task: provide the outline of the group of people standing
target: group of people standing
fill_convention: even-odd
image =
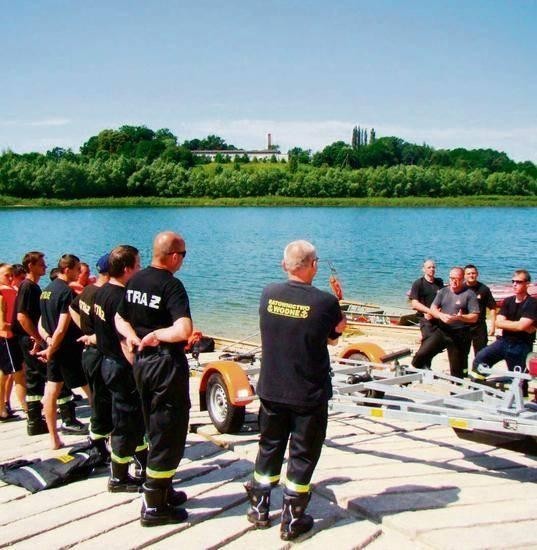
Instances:
[[[151,265],[141,270],[139,251],[131,245],[120,245],[98,260],[98,280],[75,290],[69,285],[79,280],[81,261],[71,253],[61,256],[55,279],[42,292],[38,284],[47,269],[42,252],[29,252],[22,260],[27,274],[14,298],[6,298],[0,264],[0,290],[8,307],[4,309],[1,364],[14,365],[15,344],[26,366],[28,434],[49,432],[53,449],[63,445],[55,425],[58,405],[63,419],[61,430],[83,431],[84,427],[75,417],[70,389],[80,387],[87,393],[92,408],[88,438],[110,467],[109,492],[144,492],[140,520],[144,527],[184,521],[189,516],[183,506],[187,494],[173,489],[172,480],[184,452],[189,420],[189,370],[184,348],[193,330],[189,299],[182,282],[173,275],[181,268],[187,252],[183,237],[167,230],[154,238]],[[245,486],[249,502],[247,518],[256,528],[270,527],[271,490],[279,483],[287,446],[288,458],[279,533],[283,540],[292,540],[311,529],[314,521],[306,512],[311,495],[310,483],[327,432],[328,402],[332,395],[328,345],[335,344],[347,325],[336,297],[313,286],[319,260],[314,245],[301,239],[287,244],[281,264],[288,280],[268,285],[262,292],[259,309],[262,350],[262,363],[257,389],[260,400],[259,422],[260,436],[253,477]],[[422,342],[411,363],[418,368],[430,368],[433,357],[447,348],[452,376],[467,376],[469,347],[474,343],[475,363],[491,365],[504,358],[510,370],[523,365],[535,339],[537,320],[537,300],[526,293],[531,276],[527,270],[516,270],[512,280],[514,296],[505,300],[498,313],[490,289],[479,281],[475,265],[450,269],[448,287],[436,275],[436,264],[430,259],[423,264],[423,276],[414,283],[409,297],[420,318]],[[502,337],[487,347],[488,337],[500,328]],[[486,323],[487,310],[490,314],[490,329]],[[43,401],[45,419],[40,415]]]
[[[11,266],[5,267],[9,275],[0,280],[0,303],[1,317],[0,360],[3,373],[26,372],[20,384],[26,386],[26,394],[21,400],[27,415],[27,430],[29,435],[49,433],[52,449],[64,446],[58,432],[86,434],[89,428],[77,419],[71,389],[80,387],[86,393],[91,409],[89,439],[104,463],[110,463],[109,492],[143,492],[141,524],[149,526],[186,520],[188,514],[181,505],[187,500],[185,492],[173,490],[172,479],[184,452],[189,416],[189,373],[184,347],[193,330],[188,296],[180,280],[174,277],[186,255],[185,242],[180,235],[166,230],[154,238],[151,265],[141,271],[139,251],[131,245],[119,245],[97,261],[98,277],[91,285],[80,284],[81,262],[74,254],[63,254],[53,274],[53,280],[42,291],[38,283],[47,270],[44,252],[31,251],[22,258],[26,276],[18,290],[12,288]],[[57,425],[57,408],[63,418],[59,431]]]
[[[418,312],[422,337],[421,344],[411,363],[417,368],[430,368],[434,356],[447,349],[451,376],[463,378],[469,375],[478,380],[486,378],[477,371],[480,365],[491,367],[503,359],[512,372],[517,367],[524,371],[527,356],[532,349],[537,326],[537,299],[528,294],[528,286],[531,281],[531,274],[525,269],[516,270],[512,276],[513,295],[505,299],[498,311],[496,302],[489,287],[478,280],[479,273],[475,265],[469,264],[464,267],[453,267],[449,273],[449,284],[445,287],[442,278],[436,277],[436,266],[434,260],[428,259],[423,263],[423,275],[413,283],[409,296],[412,308]],[[468,372],[468,357],[472,345],[474,352],[473,368]],[[488,345],[488,337],[494,335],[498,329],[503,332],[496,341]],[[523,391],[527,394],[527,383],[523,383]],[[489,315],[489,325],[487,325],[487,311]]]

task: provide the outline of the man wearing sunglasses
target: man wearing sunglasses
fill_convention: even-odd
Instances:
[[[513,371],[517,366],[524,370],[527,355],[531,351],[535,337],[537,321],[537,299],[528,294],[528,286],[531,280],[530,273],[526,270],[522,269],[514,272],[512,282],[514,295],[505,299],[499,313],[496,318],[496,328],[502,329],[502,335],[496,341],[480,351],[476,356],[473,363],[473,377],[478,378],[477,369],[478,365],[492,366],[500,361],[505,360],[509,370]],[[524,381],[523,388],[524,394],[527,394],[527,381]]]
[[[185,345],[192,332],[192,323],[188,295],[181,281],[172,275],[182,267],[186,253],[185,240],[179,235],[170,231],[163,231],[154,238],[151,265],[133,275],[126,286],[125,296],[119,306],[115,319],[117,331],[126,338],[126,346],[131,352],[136,351],[133,366],[134,379],[142,401],[142,408],[149,445],[146,473],[146,482],[143,486],[144,498],[141,513],[141,525],[153,526],[184,521],[189,515],[181,506],[187,499],[183,491],[174,491],[172,481],[179,463],[183,456],[188,428],[190,403],[188,363],[184,351]]]

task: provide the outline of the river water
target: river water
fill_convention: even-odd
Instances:
[[[98,258],[117,244],[132,244],[141,250],[142,265],[149,264],[152,238],[159,231],[169,228],[185,236],[188,253],[183,268],[178,274],[189,292],[195,324],[206,333],[245,337],[257,330],[257,301],[264,284],[284,278],[280,265],[283,248],[289,241],[304,237],[316,245],[320,262],[316,285],[328,291],[329,261],[334,264],[342,281],[345,298],[380,304],[392,311],[407,307],[406,294],[413,280],[419,276],[423,260],[431,256],[437,261],[438,275],[446,279],[450,266],[474,263],[479,267],[483,282],[509,282],[513,270],[520,267],[529,269],[537,280],[535,253],[537,246],[537,208],[349,208],[329,207],[311,208],[281,207],[193,208],[144,208],[14,209],[0,210],[0,262],[19,262],[26,251],[40,250],[46,253],[49,268],[53,267],[60,255],[67,252],[74,253],[93,267]]]

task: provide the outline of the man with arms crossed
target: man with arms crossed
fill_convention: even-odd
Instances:
[[[186,500],[186,494],[172,489],[172,480],[183,454],[187,435],[190,408],[188,363],[184,351],[185,345],[192,332],[192,323],[188,296],[182,283],[172,275],[182,267],[186,253],[185,242],[181,236],[169,230],[156,235],[153,244],[153,253],[151,265],[135,274],[127,284],[125,297],[119,307],[116,316],[116,328],[125,337],[128,350],[138,349],[133,366],[136,385],[141,396],[145,426],[149,441],[149,449],[146,474],[146,482],[143,487],[144,497],[141,513],[141,523],[144,527],[184,521],[188,516],[187,512],[178,505]]]
[[[269,285],[264,289],[259,306],[262,347],[262,366],[256,391],[261,401],[259,416],[260,438],[253,479],[245,485],[250,503],[246,518],[258,528],[270,527],[269,513],[271,488],[278,484],[286,446],[289,440],[289,457],[281,518],[280,535],[283,540],[293,540],[313,527],[313,517],[304,513],[311,497],[310,481],[321,452],[326,433],[328,402],[332,395],[330,372],[330,360],[326,344],[335,344],[346,326],[337,298],[312,286],[312,282],[317,272],[318,260],[314,246],[305,240],[293,241],[285,248],[282,266],[288,277],[288,281]]]
[[[462,379],[467,373],[468,367],[467,363],[471,343],[470,330],[470,325],[477,321],[479,312],[479,306],[475,293],[463,287],[464,272],[461,267],[455,267],[450,270],[449,277],[449,287],[445,287],[438,292],[431,306],[430,311],[433,318],[438,319],[439,325],[429,338],[422,342],[412,361],[412,365],[417,368],[427,368],[431,363],[433,357],[447,348],[451,375]]]
[[[514,271],[512,282],[514,295],[505,299],[496,318],[496,328],[502,329],[502,335],[494,342],[480,351],[476,356],[473,363],[473,372],[477,371],[477,367],[482,364],[490,367],[504,359],[509,370],[513,371],[516,366],[524,370],[528,353],[532,350],[537,324],[537,299],[529,295],[527,291],[531,278],[530,273],[524,269]],[[527,380],[522,385],[525,394],[527,394]]]

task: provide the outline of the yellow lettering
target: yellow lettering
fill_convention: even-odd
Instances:
[[[308,317],[311,307],[307,305],[298,304],[294,304],[271,299],[270,298],[267,307],[267,311],[272,314],[280,316],[303,319],[309,318]]]

